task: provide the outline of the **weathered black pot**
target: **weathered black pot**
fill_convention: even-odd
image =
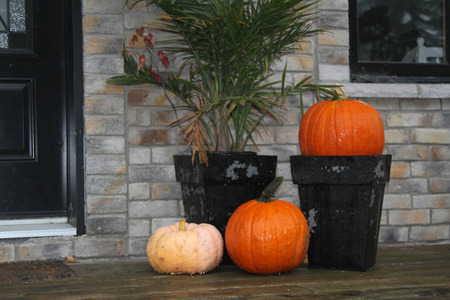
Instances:
[[[300,200],[300,205],[308,221],[311,236],[308,254],[309,268],[324,268],[366,271],[375,265],[378,245],[378,238],[385,184],[389,181],[391,160],[391,155],[381,155],[379,156],[291,156],[290,159],[293,182],[298,185]]]
[[[209,157],[209,166],[197,162],[193,164],[191,155],[174,155],[176,179],[181,185],[185,214],[187,222],[200,223],[208,223],[214,225],[224,236],[226,225],[230,216],[238,206],[248,201],[259,197],[266,186],[275,178],[276,172],[277,156],[269,156],[257,155],[253,152],[213,152]],[[225,250],[222,264],[232,264],[231,260]]]

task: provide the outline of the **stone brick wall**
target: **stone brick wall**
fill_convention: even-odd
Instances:
[[[319,35],[317,47],[319,83],[338,83],[343,85],[348,95],[366,101],[374,106],[380,113],[384,121],[386,137],[386,145],[384,153],[392,154],[391,182],[386,186],[380,237],[380,245],[401,245],[431,243],[449,243],[450,239],[450,95],[450,86],[445,84],[358,84],[349,82],[348,54],[349,50],[348,9],[348,0],[322,0],[320,4],[322,10],[318,24],[327,31]]]
[[[24,239],[8,242],[0,242],[0,261],[58,258],[72,256],[81,259],[140,257],[145,256],[145,246],[152,231],[159,227],[180,220],[183,216],[180,187],[175,181],[172,154],[189,152],[178,136],[176,128],[167,130],[166,126],[175,118],[169,104],[160,88],[142,86],[121,88],[104,84],[107,78],[123,72],[121,56],[124,38],[128,38],[135,28],[144,25],[157,28],[157,11],[153,8],[137,7],[132,10],[125,9],[125,0],[83,0],[85,116],[85,130],[87,234],[80,237],[57,237]],[[317,25],[328,30],[301,43],[301,48],[285,58],[273,68],[279,72],[288,61],[288,80],[293,84],[312,74],[318,83],[341,83],[349,96],[365,100],[378,109],[384,121],[386,133],[385,153],[393,154],[391,182],[386,186],[380,241],[382,246],[436,243],[450,243],[450,85],[436,84],[357,84],[349,82],[348,54],[349,50],[348,15],[348,0],[322,0],[319,5],[321,12]],[[300,154],[297,135],[300,118],[300,106],[298,96],[288,100],[282,127],[272,123],[257,139],[260,154],[278,155],[278,174],[286,178],[276,197],[299,204],[297,188],[291,181],[289,156]],[[307,108],[314,103],[310,94],[304,101]]]

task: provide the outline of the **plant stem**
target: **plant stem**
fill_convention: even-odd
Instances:
[[[262,202],[267,203],[274,201],[273,196],[281,184],[283,180],[283,176],[277,176],[264,190],[261,195],[257,200],[258,202]]]
[[[183,220],[179,222],[179,231],[186,231],[186,220]]]

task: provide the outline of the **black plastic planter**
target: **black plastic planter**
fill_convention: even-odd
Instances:
[[[213,152],[209,157],[209,164],[208,168],[204,164],[192,163],[191,155],[174,155],[176,178],[181,184],[182,193],[185,215],[187,222],[200,223],[208,223],[214,225],[224,236],[226,225],[230,216],[238,206],[248,201],[259,197],[266,186],[274,179],[276,174],[277,156],[269,156],[257,155],[253,152]],[[232,264],[231,260],[225,251],[222,264]]]
[[[308,221],[311,236],[308,254],[309,268],[326,268],[348,270],[366,271],[375,265],[378,245],[378,238],[385,184],[389,181],[391,160],[391,155],[381,155],[379,156],[291,156],[290,159],[293,182],[298,185],[301,208]]]

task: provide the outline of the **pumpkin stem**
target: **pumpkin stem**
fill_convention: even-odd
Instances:
[[[183,220],[179,222],[179,231],[186,231],[186,228],[185,223],[186,225],[186,220]]]
[[[261,195],[257,200],[258,202],[262,202],[266,203],[274,201],[273,198],[273,196],[281,184],[283,180],[283,176],[277,176],[264,190]]]
[[[345,92],[341,85],[340,85],[336,83],[334,88],[332,88],[336,93],[337,94],[337,98],[331,100],[342,100],[347,99],[346,93]]]

